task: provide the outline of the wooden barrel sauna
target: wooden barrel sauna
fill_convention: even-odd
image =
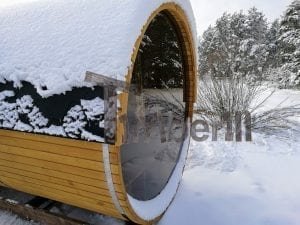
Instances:
[[[42,1],[24,1],[18,4],[0,5],[0,178],[0,185],[125,220],[130,220],[139,224],[150,224],[160,219],[174,198],[181,179],[189,144],[189,127],[192,120],[193,109],[196,93],[196,81],[197,65],[195,28],[192,9],[188,0],[158,1],[135,0],[109,1],[92,0],[88,1],[72,0],[60,1],[46,0]]]

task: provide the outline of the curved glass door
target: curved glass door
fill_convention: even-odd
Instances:
[[[151,23],[143,39],[135,64],[129,95],[128,109],[126,121],[127,131],[126,143],[121,147],[121,155],[123,175],[127,193],[136,199],[144,201],[155,198],[163,189],[171,176],[179,157],[186,129],[185,124],[185,104],[183,100],[184,90],[184,71],[182,57],[182,51],[179,39],[177,35],[176,30],[167,14],[161,13]]]

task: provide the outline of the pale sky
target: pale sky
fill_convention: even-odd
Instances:
[[[264,12],[268,20],[271,21],[280,16],[292,0],[190,0],[192,4],[194,11],[195,17],[197,22],[197,26],[198,34],[202,34],[205,29],[211,24],[212,24],[226,11],[231,13],[233,12],[242,10],[247,11],[250,7],[256,6],[259,10]],[[37,0],[0,0],[0,7],[9,5],[14,4],[19,4],[33,1]]]
[[[237,11],[244,10],[245,12],[250,8],[254,6],[258,8],[259,10],[264,12],[269,22],[275,19],[280,17],[292,0],[190,0],[194,9],[194,12],[197,24],[198,34],[202,34],[204,30],[206,30],[209,25],[214,23],[218,18],[222,16],[223,12],[227,11],[231,13]]]

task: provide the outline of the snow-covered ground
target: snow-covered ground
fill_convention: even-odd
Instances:
[[[265,136],[261,134],[254,134],[252,143],[226,143],[219,138],[219,142],[205,142],[201,143],[192,141],[188,163],[178,195],[159,225],[180,225],[184,224],[189,225],[199,224],[210,225],[300,225],[300,136],[290,135],[290,139],[280,139],[274,136]],[[265,108],[273,108],[288,97],[283,106],[300,104],[300,91],[278,90],[265,104]],[[296,118],[300,122],[300,117]]]
[[[3,225],[37,225],[37,224],[33,222],[25,221],[19,218],[15,215],[13,215],[9,213],[4,212],[0,212],[0,224]]]
[[[203,144],[193,143],[191,151],[193,159],[190,159],[189,165],[184,174],[183,181],[178,194],[170,209],[164,217],[160,224],[174,224],[196,224],[215,225],[300,225],[300,150],[300,142],[292,144],[284,143],[271,138],[267,142],[260,140],[253,144],[217,144],[205,143]]]
[[[172,205],[159,223],[159,225],[228,225],[300,225],[300,137],[292,134],[289,139],[283,139],[273,136],[265,136],[261,134],[254,134],[252,143],[226,143],[220,134],[218,142],[207,141],[202,143],[193,141],[191,143],[190,153],[180,189]],[[289,104],[300,104],[300,91],[278,90],[266,104],[266,108],[274,107],[287,97]],[[4,213],[0,213],[0,225],[28,224],[28,222],[23,222],[15,217]],[[111,219],[101,219],[101,224],[123,224]],[[95,223],[97,218],[93,218]]]

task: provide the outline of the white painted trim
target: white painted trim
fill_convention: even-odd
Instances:
[[[116,208],[119,212],[120,214],[125,215],[125,213],[122,207],[121,206],[116,193],[113,182],[111,170],[110,166],[109,149],[108,145],[107,144],[103,144],[103,155],[104,167],[105,175],[110,194],[113,202]]]
[[[137,215],[141,218],[147,221],[150,221],[156,218],[166,211],[166,210],[174,199],[181,181],[186,160],[188,152],[189,145],[190,139],[190,118],[187,118],[187,136],[183,143],[180,157],[178,162],[171,176],[167,185],[158,196],[151,200],[146,201],[142,201],[138,200],[127,194],[130,204]]]

